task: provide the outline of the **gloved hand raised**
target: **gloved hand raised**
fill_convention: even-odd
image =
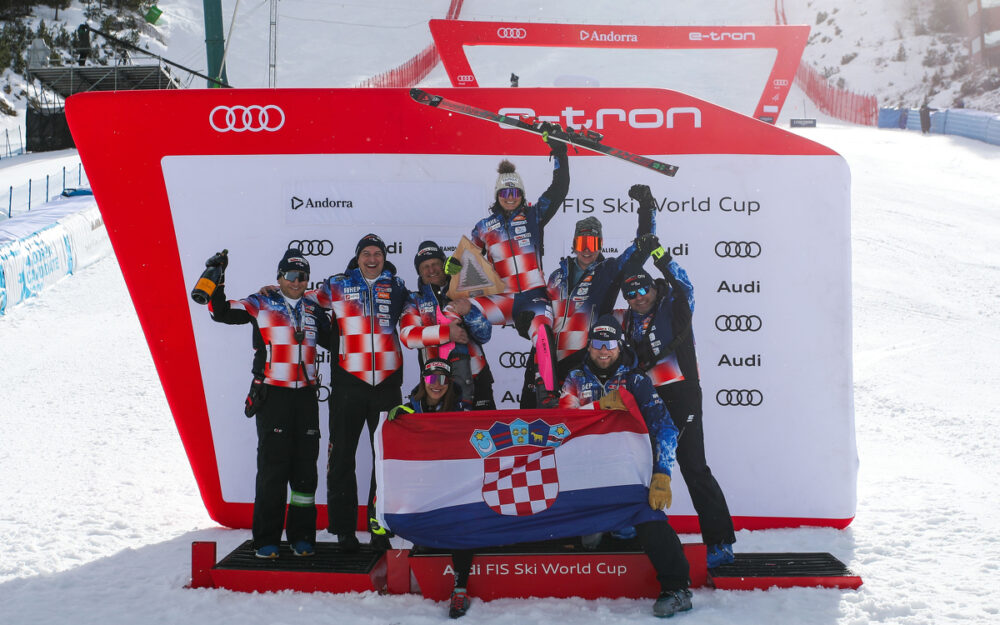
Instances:
[[[413,414],[415,411],[411,408],[405,405],[399,405],[394,407],[388,411],[387,420],[392,421],[398,417],[407,414]]]
[[[669,475],[662,473],[653,473],[649,490],[648,502],[652,510],[662,510],[665,508],[669,508],[672,502],[671,480]]]
[[[558,124],[554,124],[547,122],[543,122],[539,127],[543,132],[542,136],[544,141],[550,146],[550,154],[554,156],[566,156],[568,144],[549,135],[559,136],[565,136],[564,132]]]
[[[603,410],[616,410],[627,411],[627,408],[620,395],[618,390],[616,389],[606,394],[598,400],[599,407]]]
[[[635,242],[638,253],[644,258],[649,256],[652,252],[661,246],[658,237],[654,234],[648,233],[638,237]]]
[[[648,185],[642,184],[635,184],[630,187],[628,193],[629,197],[637,201],[641,204],[654,201],[651,191]]]
[[[462,264],[456,256],[452,256],[447,259],[444,269],[446,275],[453,276],[459,274],[462,268]]]
[[[205,267],[218,267],[224,271],[228,265],[228,250],[224,249],[206,260]]]

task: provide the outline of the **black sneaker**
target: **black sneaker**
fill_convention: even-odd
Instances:
[[[337,537],[341,552],[346,553],[357,553],[360,549],[360,542],[354,533],[350,533],[348,534],[338,534]]]
[[[452,593],[450,599],[449,617],[453,619],[459,618],[465,615],[470,606],[470,599],[467,593],[464,589],[455,589]]]
[[[369,545],[374,551],[383,552],[393,549],[391,543],[387,535],[383,534],[382,535],[376,534],[372,534]]]
[[[654,616],[661,618],[671,617],[677,613],[687,611],[692,609],[692,604],[691,599],[692,593],[687,589],[677,589],[679,590],[665,591],[661,592],[653,607],[653,612]]]

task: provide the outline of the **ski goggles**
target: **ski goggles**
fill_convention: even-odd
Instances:
[[[640,296],[647,295],[650,291],[649,287],[645,286],[630,290],[624,293],[625,300],[632,300]]]
[[[594,349],[599,350],[604,349],[611,350],[619,348],[619,341],[615,339],[606,340],[598,339],[591,339],[590,343],[590,347]]]
[[[518,199],[522,197],[522,191],[518,188],[514,187],[502,188],[504,189],[499,190],[498,195],[499,198],[507,200],[511,200]]]
[[[281,277],[285,279],[292,282],[299,281],[308,281],[309,277],[309,273],[304,271],[296,270],[282,272]]]
[[[429,374],[422,377],[425,384],[429,386],[431,385],[440,386],[445,385],[449,382],[449,377],[445,374]]]
[[[602,243],[601,238],[602,237],[590,235],[579,235],[574,238],[573,249],[577,252],[600,252]]]

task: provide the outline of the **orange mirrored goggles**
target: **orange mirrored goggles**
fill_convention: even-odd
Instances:
[[[577,252],[600,252],[601,250],[602,242],[601,237],[590,235],[579,235],[574,238],[573,250]]]

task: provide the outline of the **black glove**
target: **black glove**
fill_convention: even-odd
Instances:
[[[228,250],[224,248],[221,252],[217,253],[208,259],[205,263],[206,267],[219,267],[224,271],[228,265]]]
[[[521,337],[530,340],[530,334],[531,324],[535,313],[529,310],[519,312],[514,321],[514,326]]]
[[[636,240],[636,247],[638,252],[642,258],[646,258],[655,250],[661,246],[657,236],[651,233],[640,235]]]
[[[542,132],[543,139],[550,147],[550,154],[554,156],[566,156],[567,152],[567,143],[553,138],[550,139],[550,135],[554,136],[565,136],[565,133],[558,124],[554,124],[547,122],[543,122],[539,127]]]
[[[263,382],[264,378],[255,376],[253,380],[245,402],[245,414],[248,418],[252,417],[256,414],[266,398],[266,387]]]
[[[654,198],[648,185],[640,184],[636,184],[631,186],[628,192],[629,197],[639,202],[641,205],[648,202],[653,202]]]

